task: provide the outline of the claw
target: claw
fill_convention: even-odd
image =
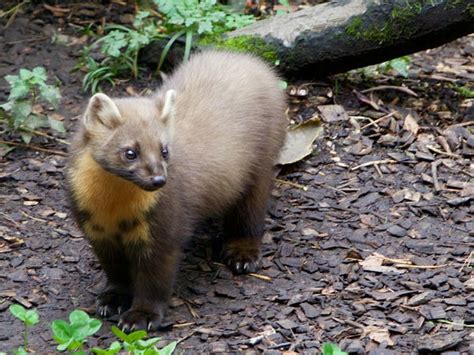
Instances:
[[[122,308],[123,307],[119,306],[117,308],[117,313],[120,315],[122,312]]]
[[[123,332],[128,333],[130,330],[130,328],[128,324],[123,324],[121,328]]]
[[[249,263],[247,262],[245,262],[243,266],[243,270],[247,272],[248,272],[249,268]]]
[[[234,268],[235,266],[235,269],[239,274],[242,270],[242,266],[241,262],[236,262]]]

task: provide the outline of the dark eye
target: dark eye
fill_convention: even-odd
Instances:
[[[137,158],[137,154],[135,150],[129,148],[125,150],[124,155],[127,160],[135,160]]]
[[[162,145],[161,152],[162,156],[165,160],[168,159],[169,155],[168,147],[165,144],[163,147]]]

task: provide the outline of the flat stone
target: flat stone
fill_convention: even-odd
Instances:
[[[393,225],[387,229],[387,232],[393,236],[399,237],[403,237],[407,235],[407,230],[397,225]]]

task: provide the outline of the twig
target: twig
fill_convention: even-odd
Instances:
[[[49,222],[43,219],[32,216],[25,212],[26,211],[21,210],[20,211],[22,215],[31,219],[35,221],[43,223],[46,223]]]
[[[300,184],[285,180],[277,179],[279,178],[274,178],[274,181],[279,182],[277,183],[289,185],[295,187],[304,191],[308,191],[309,187]]]
[[[178,329],[181,328],[187,327],[195,324],[195,322],[187,322],[185,323],[174,324],[173,323],[172,328],[176,329],[177,327]]]
[[[397,161],[392,159],[385,159],[383,160],[376,160],[364,163],[351,168],[351,171],[357,170],[360,168],[369,166],[377,164],[386,164],[397,163]]]
[[[373,120],[369,118],[371,122],[366,125],[362,127],[361,126],[361,130],[365,130],[364,129],[369,127],[373,125],[376,125],[378,128],[378,123],[383,120],[391,117],[397,112],[393,111],[388,114],[378,118],[379,119]]]
[[[55,137],[43,132],[31,129],[24,129],[27,131],[36,135],[44,137],[50,139],[55,140],[66,145],[70,145],[70,143],[62,139]]]
[[[378,164],[374,164],[374,168],[375,168],[380,177],[384,177],[383,176],[382,170],[381,172],[379,165]]]
[[[401,264],[396,264],[393,266],[401,268],[425,269],[434,269],[446,267],[450,265],[451,264],[432,265],[419,265]]]
[[[269,282],[273,281],[271,280],[273,279],[268,276],[255,273],[249,273],[248,275],[265,281]]]
[[[49,153],[65,157],[67,157],[67,154],[63,152],[55,150],[44,148],[38,147],[33,145],[15,142],[0,140],[0,144],[4,144],[14,146],[18,146],[24,148],[26,148],[38,151],[43,152]]]
[[[418,93],[417,95],[415,92],[408,88],[401,86],[382,85],[380,86],[379,86],[363,90],[360,92],[365,93],[374,91],[387,90],[391,90],[389,89],[396,90],[397,90],[413,96],[418,97]]]
[[[345,320],[334,317],[332,317],[330,318],[337,322],[342,324],[346,324],[358,329],[360,329],[363,335],[361,338],[365,337],[366,331],[365,327],[362,325],[354,321],[350,320]]]
[[[474,253],[474,251],[471,251],[469,255],[466,259],[463,264],[459,270],[460,273],[462,271],[464,267],[468,267],[471,263],[471,260]]]
[[[187,335],[179,339],[178,339],[176,343],[178,344],[186,340],[192,336],[198,331],[194,330],[192,331]]]
[[[444,320],[440,319],[439,321],[438,319],[438,323],[446,324],[450,325],[463,327],[468,328],[474,328],[474,325],[471,324],[457,323],[446,320]]]
[[[427,149],[439,154],[454,158],[456,158],[460,159],[462,157],[458,155],[453,153],[447,152],[442,151],[430,145],[426,145]]]
[[[445,137],[443,136],[437,136],[437,139],[439,143],[447,153],[452,153],[451,149]]]
[[[446,128],[457,127],[463,127],[471,125],[474,125],[474,120],[470,121],[468,121],[452,125]]]
[[[441,187],[438,180],[437,171],[437,167],[441,164],[442,160],[437,160],[431,164],[431,169],[434,187],[435,187],[435,191],[440,191],[441,189]]]

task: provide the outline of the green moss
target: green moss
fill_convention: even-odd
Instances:
[[[464,98],[466,99],[470,99],[474,98],[474,90],[466,86],[455,86],[454,89],[457,92]]]
[[[409,35],[414,29],[413,23],[421,12],[425,3],[429,3],[431,1],[415,1],[407,1],[405,5],[395,5],[392,9],[390,15],[390,20],[383,23],[365,26],[361,17],[355,17],[348,25],[345,30],[347,34],[357,39],[380,43],[389,43],[394,41],[400,37]],[[366,15],[369,19],[372,15],[370,9]]]
[[[363,23],[363,22],[361,18],[362,17],[356,16],[349,24],[346,28],[345,31],[348,35],[358,38],[360,38],[361,33],[360,31],[362,27]]]
[[[259,37],[253,36],[240,36],[229,38],[225,38],[213,36],[211,37],[207,37],[200,39],[198,43],[200,46],[213,47],[219,49],[224,49],[237,52],[241,52],[252,53],[273,64],[278,61],[277,48],[266,42],[266,41]]]

